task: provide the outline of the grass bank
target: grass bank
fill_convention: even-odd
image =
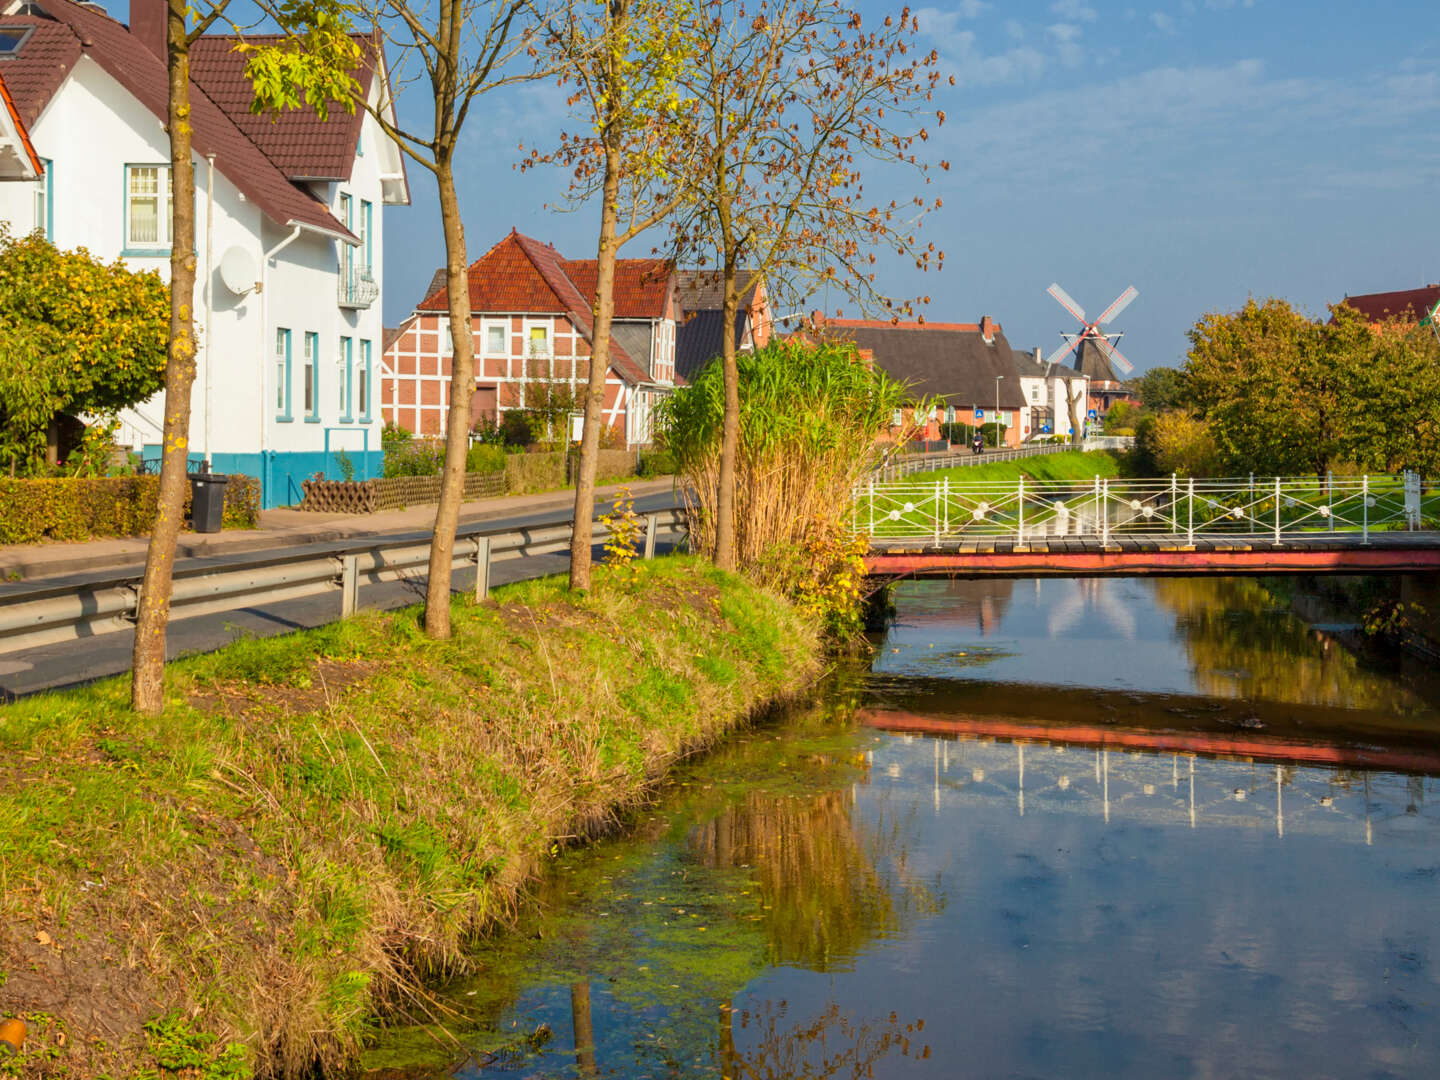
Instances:
[[[671,762],[722,735],[767,703],[798,692],[815,676],[820,649],[813,627],[777,598],[690,558],[642,563],[633,577],[602,567],[592,595],[573,602],[554,579],[506,587],[487,605],[455,604],[453,640],[432,642],[419,631],[415,612],[375,613],[288,637],[248,642],[173,665],[166,684],[171,703],[161,721],[131,714],[122,680],[24,701],[0,710],[0,1016],[23,1014],[32,1027],[24,1058],[0,1059],[0,1075],[137,1077],[167,1067],[212,1080],[340,1067],[362,1046],[378,1011],[421,1011],[418,980],[464,967],[466,942],[507,915],[538,866],[564,843],[592,833],[639,800]]]
[[[1121,476],[1122,463],[1119,456],[1108,451],[1067,451],[1054,454],[1004,461],[993,461],[980,464],[920,473],[906,478],[905,483],[925,483],[949,478],[952,484],[1017,482],[1022,474],[1027,480],[1050,481],[1076,481],[1091,480],[1097,475],[1103,478]]]

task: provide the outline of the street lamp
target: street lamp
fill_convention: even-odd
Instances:
[[[1001,432],[1000,415],[1000,380],[1004,379],[1004,374],[995,376],[996,382],[996,406],[995,411],[996,433],[996,449],[1000,447]]]

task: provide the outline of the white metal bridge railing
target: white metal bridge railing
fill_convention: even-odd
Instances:
[[[1279,543],[1298,536],[1353,535],[1367,543],[1372,532],[1420,529],[1426,506],[1419,474],[1409,472],[1398,475],[1341,477],[1184,479],[1173,476],[1167,479],[1037,482],[1032,480],[966,483],[944,478],[931,482],[869,481],[854,492],[853,529],[878,541],[941,541],[983,537],[1008,538],[1020,542],[1048,538],[1094,538],[1106,543],[1122,538],[1161,538],[1193,544],[1197,538],[1258,539]],[[1432,516],[1440,510],[1439,504],[1429,507]]]
[[[997,448],[987,447],[983,453],[977,454],[967,447],[934,453],[916,454],[894,454],[874,470],[876,480],[890,481],[921,473],[952,468],[983,465],[999,461],[1007,461],[1059,453],[1076,449],[1068,443],[1051,443],[1010,448]]]

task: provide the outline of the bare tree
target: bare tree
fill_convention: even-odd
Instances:
[[[941,206],[941,199],[873,202],[866,197],[860,169],[865,161],[910,167],[928,184],[928,165],[916,156],[915,142],[928,140],[927,117],[943,124],[944,114],[928,106],[939,77],[936,52],[920,53],[914,43],[919,27],[909,9],[866,31],[859,13],[836,0],[773,0],[750,9],[734,0],[702,0],[686,25],[696,46],[681,85],[694,103],[697,146],[687,170],[686,210],[675,227],[675,259],[713,262],[723,294],[722,356],[725,399],[721,462],[717,477],[714,562],[724,569],[735,569],[735,481],[739,431],[739,397],[735,331],[742,266],[764,279],[773,298],[795,301],[830,283],[866,307],[897,317],[912,310],[912,302],[892,300],[876,283],[876,248],[890,248],[922,269],[943,265],[943,253],[917,240],[915,231],[925,213]]]
[[[563,62],[562,81],[572,89],[568,102],[585,123],[583,134],[563,136],[558,150],[531,158],[531,164],[557,163],[571,170],[572,180],[568,198],[572,205],[582,205],[599,193],[601,206],[596,287],[592,303],[591,351],[577,481],[571,549],[570,587],[577,590],[588,590],[591,580],[592,517],[605,384],[610,364],[614,282],[619,249],[670,214],[684,194],[677,175],[684,165],[690,107],[677,95],[677,80],[687,59],[686,38],[676,17],[685,5],[648,0],[613,0],[594,9],[571,8],[565,19],[552,22],[548,43]]]
[[[159,495],[138,602],[132,661],[132,707],[143,714],[158,714],[164,709],[163,674],[176,547],[183,517],[188,464],[191,393],[196,374],[194,318],[194,297],[196,277],[195,200],[187,194],[194,191],[193,132],[190,93],[190,49],[194,42],[218,22],[226,21],[230,0],[165,0],[165,36],[167,75],[167,118],[172,188],[178,196],[171,201],[170,322],[164,389],[164,410]],[[294,72],[301,93],[319,100],[322,119],[333,92],[346,82],[356,51],[334,19],[343,0],[318,0],[307,9],[316,22],[296,32],[296,38],[310,47],[311,59]]]

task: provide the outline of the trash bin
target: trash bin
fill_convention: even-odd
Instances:
[[[223,522],[224,498],[228,476],[223,474],[197,473],[190,476],[192,494],[191,515],[194,531],[201,533],[221,532]]]

